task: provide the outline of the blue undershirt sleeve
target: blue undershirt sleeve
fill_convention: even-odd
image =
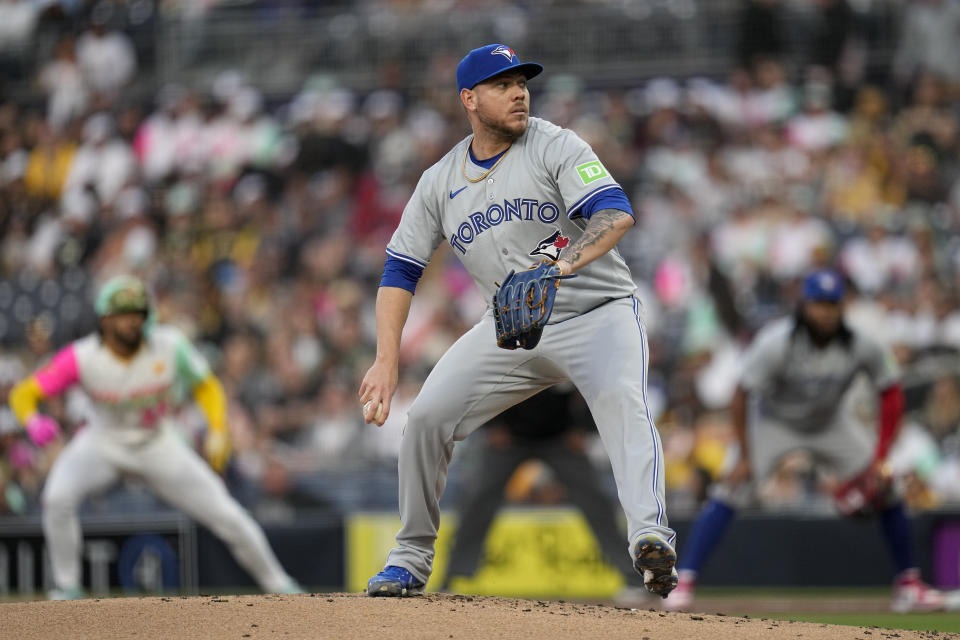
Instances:
[[[605,209],[614,209],[624,211],[636,218],[628,199],[622,188],[604,190],[598,193],[587,201],[574,213],[573,218],[581,217],[589,220],[595,212]]]
[[[423,273],[423,267],[404,260],[388,255],[385,264],[380,286],[385,286],[401,288],[414,293],[418,282]]]

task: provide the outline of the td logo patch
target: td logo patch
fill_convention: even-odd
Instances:
[[[593,161],[576,166],[576,168],[584,185],[587,185],[602,178],[608,177],[608,173],[599,161]]]

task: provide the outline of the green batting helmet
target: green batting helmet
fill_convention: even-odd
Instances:
[[[128,275],[119,275],[110,279],[100,288],[95,301],[95,311],[98,317],[104,317],[116,314],[138,312],[149,314],[150,310],[149,295],[143,282],[138,278]]]

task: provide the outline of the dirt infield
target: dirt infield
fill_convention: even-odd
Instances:
[[[0,627],[3,637],[20,640],[96,639],[281,640],[387,638],[391,640],[521,638],[528,640],[563,638],[591,638],[643,640],[786,638],[808,640],[855,640],[960,638],[959,634],[849,627],[720,615],[677,613],[626,609],[590,604],[437,594],[408,599],[370,598],[360,594],[313,594],[292,596],[220,596],[94,599],[70,602],[28,602],[0,604]]]

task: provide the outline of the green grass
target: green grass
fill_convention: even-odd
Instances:
[[[844,614],[840,613],[820,614],[765,614],[768,618],[841,625],[898,629],[950,632],[960,633],[960,613],[951,612],[947,613],[925,614],[918,613],[912,614],[877,613],[865,614]]]
[[[741,604],[729,607],[728,615],[742,615],[746,613],[752,618],[764,618],[852,626],[960,633],[960,612],[898,614],[887,611],[876,611],[856,613],[818,612],[819,603],[826,605],[835,603],[837,599],[862,598],[886,606],[891,590],[887,587],[789,587],[743,588],[703,587],[697,590],[697,597],[735,599]],[[763,611],[751,611],[750,602],[775,598],[785,598],[795,601],[798,611],[779,612],[767,610]]]
[[[781,586],[759,587],[732,587],[698,586],[696,591],[697,597],[728,597],[757,598],[773,597],[817,600],[830,599],[840,597],[865,597],[888,598],[890,594],[890,588],[885,586],[845,586],[835,587],[831,586],[819,587]]]

